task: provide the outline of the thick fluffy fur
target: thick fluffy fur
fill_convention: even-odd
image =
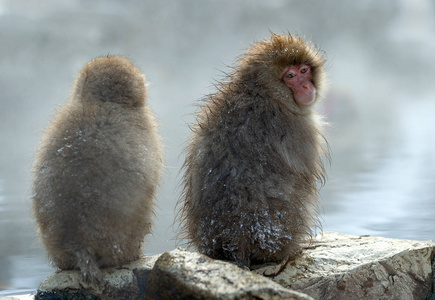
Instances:
[[[181,214],[185,235],[199,251],[214,258],[231,260],[240,265],[249,266],[253,262],[280,261],[296,255],[300,250],[300,243],[312,234],[313,227],[318,224],[317,206],[318,183],[324,180],[323,156],[328,155],[319,120],[310,107],[301,107],[294,101],[290,90],[280,78],[285,67],[304,63],[312,66],[313,82],[319,94],[323,91],[324,77],[322,53],[296,36],[272,34],[272,39],[254,44],[240,60],[226,81],[217,86],[218,92],[207,97],[197,116],[198,122],[194,127],[194,135],[191,139],[185,163],[184,188],[181,204]]]
[[[145,235],[151,232],[155,194],[159,184],[163,166],[162,149],[154,116],[145,102],[146,96],[145,76],[126,58],[120,56],[98,57],[88,63],[81,71],[76,79],[71,100],[59,109],[54,119],[47,128],[34,164],[33,201],[33,208],[42,241],[55,265],[61,269],[80,269],[86,282],[97,282],[101,280],[100,268],[116,266],[138,259],[142,252],[141,248]]]

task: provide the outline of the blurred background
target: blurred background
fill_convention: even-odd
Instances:
[[[270,37],[269,30],[278,33],[296,33],[314,41],[326,54],[330,89],[318,108],[330,124],[327,134],[332,152],[332,161],[328,169],[328,183],[320,190],[323,207],[324,231],[334,231],[356,235],[369,235],[418,240],[435,240],[435,0],[338,1],[254,0],[185,1],[55,0],[33,1],[0,0],[0,294],[36,289],[40,282],[53,272],[36,235],[35,225],[30,213],[30,166],[44,128],[57,108],[68,100],[74,78],[86,62],[99,55],[120,54],[129,57],[146,75],[149,81],[149,103],[161,123],[160,133],[164,138],[167,170],[159,195],[153,236],[148,236],[144,251],[151,255],[174,249],[178,227],[174,221],[175,205],[179,196],[180,168],[184,159],[183,150],[191,133],[187,125],[193,122],[197,103],[204,95],[214,91],[213,84],[253,42]]]

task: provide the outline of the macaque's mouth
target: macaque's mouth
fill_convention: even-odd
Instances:
[[[310,93],[302,95],[296,96],[294,96],[295,100],[298,104],[304,105],[308,105],[315,101],[316,95],[316,91],[314,90],[310,92]]]

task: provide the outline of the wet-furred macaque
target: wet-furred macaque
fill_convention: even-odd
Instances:
[[[327,144],[322,134],[320,118],[313,112],[312,105],[324,92],[325,77],[323,53],[297,36],[272,34],[269,40],[256,43],[243,55],[225,81],[217,85],[217,92],[206,97],[197,115],[197,124],[193,126],[194,134],[190,141],[184,166],[184,183],[180,214],[185,237],[201,252],[213,258],[233,261],[240,266],[248,267],[253,263],[285,261],[301,252],[301,243],[311,236],[316,226],[320,226],[318,211],[318,189],[325,177],[323,162],[328,157]]]
[[[61,269],[79,269],[83,276],[83,283],[99,285],[102,281],[101,268],[117,266],[136,260],[142,255],[142,247],[145,235],[150,233],[153,219],[156,190],[160,181],[163,165],[162,148],[155,118],[146,101],[146,80],[138,68],[127,58],[120,56],[107,56],[94,59],[84,66],[76,78],[72,95],[69,101],[58,110],[53,121],[47,127],[34,163],[33,201],[33,211],[42,241],[54,265]]]

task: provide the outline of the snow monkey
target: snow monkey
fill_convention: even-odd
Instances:
[[[100,268],[118,266],[138,259],[142,253],[141,247],[145,236],[151,232],[156,191],[160,181],[163,165],[162,148],[155,118],[146,102],[146,81],[140,70],[126,58],[121,56],[109,56],[97,58],[87,63],[77,76],[70,100],[58,110],[53,121],[49,125],[42,140],[34,165],[33,201],[33,210],[42,241],[54,265],[61,269],[80,269],[84,282],[90,284],[98,284],[102,282],[102,274]]]
[[[300,253],[302,242],[312,235],[315,227],[320,225],[318,213],[318,187],[325,179],[324,160],[329,157],[327,144],[322,134],[320,118],[313,112],[312,105],[324,92],[325,78],[323,53],[297,36],[272,34],[269,40],[256,43],[240,58],[232,73],[221,83],[217,85],[217,92],[206,97],[197,115],[197,124],[193,126],[193,135],[188,146],[184,165],[183,194],[180,203],[180,216],[183,226],[183,233],[199,251],[213,258],[233,261],[240,266],[248,267],[253,263],[286,261]]]

